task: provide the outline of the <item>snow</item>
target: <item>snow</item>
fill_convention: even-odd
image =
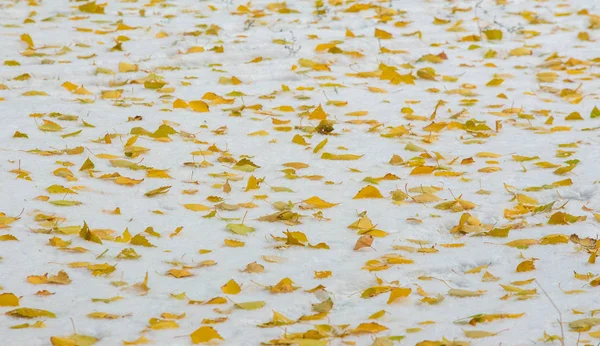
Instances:
[[[0,66],[0,212],[19,219],[0,230],[0,235],[11,234],[19,240],[0,242],[0,292],[20,296],[20,306],[55,312],[57,318],[20,319],[3,314],[17,307],[0,307],[2,345],[49,345],[51,336],[88,335],[98,339],[97,345],[115,345],[144,336],[156,345],[187,345],[203,319],[227,317],[225,322],[212,325],[225,340],[213,342],[225,345],[255,345],[306,330],[317,324],[349,325],[343,338],[328,336],[323,343],[371,345],[376,337],[404,335],[400,344],[412,345],[424,340],[455,339],[477,345],[540,345],[544,334],[560,335],[559,316],[548,296],[562,313],[566,345],[594,338],[568,330],[567,322],[592,316],[600,301],[588,282],[575,279],[573,273],[598,273],[596,265],[588,263],[589,254],[572,242],[519,249],[502,245],[516,239],[539,239],[551,233],[597,238],[599,221],[593,215],[600,206],[597,181],[597,120],[589,114],[598,103],[597,42],[577,40],[578,32],[588,32],[592,40],[600,39],[597,28],[588,28],[598,10],[595,1],[437,1],[400,0],[372,2],[397,11],[387,22],[377,21],[375,9],[353,13],[343,12],[355,3],[340,1],[325,2],[326,15],[315,15],[315,1],[291,1],[286,4],[299,13],[278,13],[268,9],[268,1],[128,1],[108,1],[105,14],[82,13],[77,7],[85,2],[40,1],[37,7],[22,1],[0,1],[0,62],[16,60],[21,66]],[[435,203],[393,202],[389,192],[433,185],[442,188],[436,195],[447,201],[459,196],[477,206],[468,212],[484,224],[499,228],[516,225],[506,238],[450,234],[464,213],[434,209]],[[151,149],[130,161],[158,169],[167,169],[172,179],[146,178],[146,171],[115,167],[99,153],[126,159],[123,149],[133,127],[141,127],[152,132],[165,123],[179,132],[163,142],[141,134],[134,145]],[[84,224],[93,229],[114,229],[113,238],[127,229],[134,235],[141,232],[155,247],[145,247],[105,240],[100,245],[52,228]],[[431,155],[426,164],[465,173],[460,177],[409,174],[414,167],[388,164],[394,153],[406,160],[422,154],[404,149],[410,143],[423,147]],[[295,134],[306,135],[300,127],[320,124],[304,115],[320,103],[334,125],[334,134],[306,137],[308,148],[291,142]],[[271,320],[273,309],[293,320],[316,313],[310,307],[330,297],[335,304],[325,319],[272,328],[256,327]],[[352,251],[359,235],[348,227],[364,213],[387,237],[375,237],[372,247]],[[422,129],[432,122],[465,122],[471,118],[487,123],[489,138],[478,138],[463,130],[446,128],[437,135]],[[544,205],[556,201],[552,210],[507,220],[505,210],[515,208],[514,193],[526,194]],[[400,74],[414,73],[416,84],[392,84],[386,79],[353,77],[348,74],[378,70],[381,64],[397,67]],[[295,202],[293,211],[305,215],[298,226],[258,221],[259,217],[277,212],[273,202]],[[207,114],[172,107],[174,99],[199,100],[208,92],[236,101],[232,104],[210,104]],[[360,293],[378,284],[377,277],[387,285],[413,288],[409,296],[387,305],[388,293],[364,300]],[[210,211],[192,212],[182,204],[197,203],[214,207],[208,196],[220,196],[226,204],[254,203],[257,207],[218,211],[218,217],[202,218]],[[285,248],[270,235],[282,237],[285,230],[304,232],[310,244],[327,243],[329,250],[292,246]],[[391,254],[410,258],[415,262],[372,272],[362,269],[367,261]],[[400,180],[381,180],[376,186],[385,199],[352,199],[370,177],[382,177],[391,172]],[[73,281],[67,285],[34,285],[27,282],[27,276],[59,273],[64,269]],[[148,321],[166,312],[185,315],[177,329],[150,330]],[[130,82],[151,73],[159,75],[175,90],[163,93]],[[472,326],[454,322],[479,314],[526,314],[518,319],[501,319]],[[117,269],[107,276],[94,276],[85,268],[70,268],[70,262],[108,263]],[[212,144],[237,161],[245,155],[260,168],[251,173],[233,169],[223,153],[209,151]],[[574,158],[580,161],[571,172],[561,176],[533,164],[544,160],[561,165]],[[178,262],[192,266],[210,259],[217,265],[189,269],[193,276],[179,279],[166,274]],[[490,29],[503,30],[501,41],[460,42],[462,37]],[[301,202],[313,196],[338,205],[324,210],[321,221]],[[499,286],[534,278],[538,281],[518,288],[538,291],[522,300]],[[549,217],[558,210],[588,219],[568,225],[547,225]],[[283,163],[302,162],[311,166],[295,171],[298,176],[321,175],[321,180],[285,178]],[[184,292],[189,299],[203,301],[225,295],[231,301],[222,305],[191,305],[170,295]],[[314,51],[317,45],[337,40],[341,50],[361,52],[363,57]],[[90,251],[83,253],[63,251],[47,244],[54,235]],[[275,295],[267,289],[287,276],[301,289]],[[375,322],[389,329],[375,335],[348,332],[365,322]],[[144,182],[131,187],[98,177],[115,172]],[[101,91],[122,89],[127,107],[117,107],[112,100],[101,99]],[[52,174],[61,164],[56,161],[71,161],[76,182]],[[27,150],[59,150],[84,146],[78,155],[38,155]],[[357,161],[321,160],[323,152],[364,155]],[[262,309],[225,311],[237,302],[266,301]],[[447,295],[449,287],[486,292],[480,296],[463,298]],[[257,229],[245,237],[225,230],[228,223],[238,223]],[[436,247],[437,253],[406,252],[392,246],[420,248],[415,239]],[[572,185],[532,192],[522,190],[571,178]],[[29,33],[37,50],[49,56],[23,56],[28,46],[20,37]],[[564,88],[576,89],[585,97],[574,103],[557,95]],[[434,305],[421,302],[417,284],[432,297],[442,294],[446,299]],[[76,189],[77,195],[49,194],[45,188],[55,184]],[[220,288],[232,278],[243,287],[238,295],[226,295]],[[448,59],[439,64],[416,61],[423,55],[445,53]],[[564,68],[555,70],[540,66],[556,51]],[[92,95],[76,95],[60,86],[67,81],[86,88]],[[402,124],[412,132],[392,139],[379,136]],[[533,25],[517,13],[532,11],[550,23]],[[301,66],[300,58],[328,65],[331,71],[317,71]],[[226,171],[243,179],[230,179],[231,193],[223,192],[224,178],[211,176]],[[38,128],[46,118],[65,128],[58,132],[43,132]],[[434,67],[437,81],[416,78],[417,69]],[[468,339],[463,331],[482,330],[499,334],[481,339]],[[88,318],[87,314],[98,311],[127,316],[113,320]],[[124,248],[133,248],[141,257],[132,261],[115,258]],[[241,5],[264,10],[265,16],[234,14]],[[515,272],[518,263],[535,257],[535,271]],[[554,83],[539,83],[536,74],[552,71],[559,75]],[[144,295],[130,287],[142,281],[148,272],[150,290]],[[43,320],[47,328],[9,329],[14,325]],[[265,266],[264,273],[242,273],[246,265],[255,261]],[[245,191],[248,177],[265,178],[258,190]],[[139,64],[139,72],[118,73],[120,62]],[[162,186],[171,186],[169,193],[147,198],[144,193]],[[533,50],[529,56],[511,56],[509,51],[526,45]],[[80,201],[82,205],[62,207],[48,203],[60,199]],[[427,120],[412,120],[400,111],[407,106]],[[374,38],[375,27],[394,35],[389,41]],[[500,87],[485,86],[497,74],[507,75]],[[79,116],[76,121],[58,121],[50,112]],[[110,51],[119,35],[128,36],[121,51]],[[446,92],[472,86],[475,97]],[[242,85],[219,84],[219,78],[236,76]],[[511,155],[540,156],[536,161],[516,162]],[[96,164],[92,172],[78,170],[88,157]],[[184,162],[207,160],[210,167],[185,167]],[[225,247],[224,239],[244,240],[244,247]],[[124,297],[109,304],[91,302],[91,298]],[[332,270],[332,277],[316,280],[314,271]],[[138,29],[115,32],[116,20]],[[29,171],[31,180],[17,179],[17,168]],[[35,221],[38,214],[57,216],[57,221]],[[583,121],[564,120],[570,112],[580,112]],[[465,32],[446,31],[460,19]],[[217,36],[204,33],[211,24],[221,27]],[[193,46],[204,46],[204,53],[183,54]],[[357,119],[375,120],[382,125],[349,123]],[[318,154],[312,151],[325,137],[329,142]],[[500,280],[482,282],[486,269]],[[533,112],[547,109],[555,124],[545,124],[549,117]],[[549,132],[553,126],[571,126],[571,131]],[[270,186],[285,186],[294,192],[273,192]],[[522,110],[500,116],[491,113],[511,108]],[[32,90],[47,92],[48,96],[22,96]],[[429,118],[439,100],[444,100],[434,120]],[[489,266],[477,274],[464,273],[483,264]],[[368,316],[385,309],[385,316],[371,321]],[[268,263],[263,256],[278,256],[282,263]],[[231,116],[231,109],[244,105],[241,116]],[[381,54],[381,46],[406,53]],[[97,74],[97,68],[111,69],[117,75]],[[367,115],[353,118],[344,114],[367,110]],[[497,158],[477,157],[482,151],[501,155]],[[557,150],[574,151],[570,157],[557,157]],[[434,17],[450,20],[448,24],[432,25]],[[272,110],[283,105],[293,106],[294,112]],[[491,165],[502,170],[490,173],[478,171]],[[584,62],[573,66],[564,65],[570,57]],[[349,102],[342,108],[327,103],[332,100]],[[106,134],[116,134],[109,145],[101,140]],[[326,291],[306,293],[317,285],[326,286]],[[79,31],[75,28],[109,31],[105,34]],[[497,52],[496,58],[483,59],[489,49]],[[150,225],[161,237],[143,233]],[[23,81],[13,79],[26,72],[32,77]],[[372,93],[367,87],[386,89],[387,93]],[[291,126],[291,132],[277,131],[276,126]],[[49,296],[35,295],[40,289],[55,293]],[[393,26],[397,21],[411,21],[406,27]],[[244,97],[226,96],[233,91],[244,92]],[[264,129],[268,136],[247,136]],[[457,82],[443,81],[442,76],[457,77]],[[16,130],[30,138],[12,138]],[[463,159],[473,157],[474,164],[460,164]],[[273,126],[272,118],[290,122]],[[114,281],[128,282],[123,288],[112,285]],[[180,131],[195,135],[196,141],[185,137]],[[563,290],[584,290],[578,294],[566,294]],[[223,54],[209,50],[223,45]],[[262,113],[249,107],[261,103]],[[78,136],[60,137],[82,129]],[[557,146],[577,142],[577,148]],[[183,35],[199,29],[200,36]],[[458,242],[465,247],[443,247]],[[347,28],[357,37],[345,37]],[[119,207],[121,215],[107,213]],[[261,55],[263,62],[248,63]],[[181,225],[180,234],[168,236]],[[478,100],[465,106],[464,99]],[[139,115],[142,121],[127,121]]]

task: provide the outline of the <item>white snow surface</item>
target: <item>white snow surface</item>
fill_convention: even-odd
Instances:
[[[588,263],[589,253],[571,242],[520,249],[502,245],[516,239],[539,239],[551,233],[596,238],[599,229],[593,211],[600,209],[597,120],[589,115],[598,102],[598,43],[576,39],[579,32],[588,32],[592,40],[600,40],[600,31],[588,27],[600,4],[595,1],[439,1],[403,0],[372,2],[382,8],[398,11],[386,21],[378,18],[376,8],[354,13],[344,12],[355,2],[325,2],[326,14],[316,15],[314,1],[288,1],[287,6],[298,13],[278,13],[267,8],[269,1],[155,1],[108,1],[104,14],[83,13],[76,8],[85,2],[39,0],[36,7],[25,1],[0,1],[0,99],[0,212],[18,219],[0,230],[0,235],[11,234],[19,240],[0,242],[0,291],[20,296],[20,307],[43,309],[56,313],[56,318],[23,319],[3,314],[18,307],[0,307],[0,345],[49,345],[51,336],[69,336],[75,332],[97,338],[97,345],[118,345],[144,336],[157,345],[190,345],[189,335],[207,319],[227,317],[225,322],[211,325],[224,339],[211,342],[224,345],[256,345],[310,329],[317,324],[348,325],[346,332],[371,321],[389,328],[376,334],[328,335],[321,344],[372,345],[376,337],[404,335],[397,344],[413,345],[424,340],[461,340],[476,345],[544,345],[543,335],[561,335],[558,313],[540,285],[561,311],[566,345],[594,344],[594,337],[570,331],[568,322],[592,316],[591,310],[600,308],[599,289],[574,278],[574,273],[600,273],[596,264]],[[104,239],[102,245],[57,232],[58,227],[83,225],[84,220],[91,229],[111,229],[115,238],[127,228],[133,235],[141,233],[156,247],[143,247]],[[425,164],[464,173],[461,177],[410,174],[414,167],[388,163],[395,153],[406,161],[422,154],[404,149],[409,142],[424,148],[430,155]],[[134,126],[153,131],[165,123],[177,131],[167,142],[141,135],[135,145],[151,149],[135,158],[127,158],[122,150]],[[514,226],[506,238],[451,233],[465,211],[492,228]],[[335,303],[325,319],[271,328],[256,327],[270,320],[274,310],[293,320],[316,313],[310,307],[328,297]],[[362,212],[388,236],[375,238],[371,248],[352,250],[360,235],[349,227]],[[508,219],[503,214],[516,206],[515,192],[535,198],[541,206],[555,201],[554,210]],[[395,203],[389,192],[433,185],[441,188],[438,203],[416,203],[409,198]],[[394,84],[378,78],[359,78],[348,74],[378,70],[381,64],[396,67],[400,74],[414,73],[415,84]],[[235,102],[231,104],[209,104],[211,111],[203,113],[172,107],[174,99],[198,100],[209,91]],[[254,203],[257,207],[218,212],[214,218],[202,218],[211,211],[194,212],[182,206],[190,202],[214,207],[208,196],[220,196],[226,204]],[[276,201],[296,203],[292,210],[303,215],[298,226],[258,221],[259,217],[277,212]],[[432,122],[463,123],[472,118],[490,127],[484,138],[457,128],[431,133],[422,129]],[[386,285],[413,288],[409,296],[387,305],[389,293],[366,299],[360,297],[364,289],[378,285],[377,277]],[[146,171],[114,167],[98,154],[108,154],[168,172],[172,179],[146,178]],[[330,135],[304,132],[302,127],[319,125],[306,117],[319,103],[334,123]],[[327,243],[329,250],[297,246],[284,247],[270,235],[282,237],[285,230],[304,232],[311,244]],[[365,262],[395,253],[415,262],[377,271],[364,270]],[[150,330],[148,321],[166,312],[185,315],[177,329]],[[54,275],[63,269],[73,281],[67,285],[33,285],[26,280],[29,275]],[[131,82],[151,73],[159,74],[173,91],[162,93]],[[517,319],[501,319],[473,326],[456,322],[477,314],[525,314]],[[179,279],[166,274],[175,261],[191,266],[210,259],[217,265],[189,269],[193,276]],[[70,268],[70,262],[108,263],[117,269],[107,276],[94,276],[85,268]],[[455,197],[475,203],[475,209],[459,212],[435,209],[436,204]],[[461,42],[462,37],[490,29],[502,29],[502,41]],[[251,173],[233,169],[233,162],[218,161],[225,151],[236,161],[245,156],[260,167]],[[534,278],[538,280],[518,288],[538,291],[522,300],[499,286]],[[561,166],[575,158],[580,163],[564,176],[534,165],[546,160]],[[323,210],[322,221],[302,201],[314,196],[339,205]],[[588,219],[568,225],[548,225],[549,216],[560,211]],[[363,57],[315,51],[316,45],[338,40],[340,50],[361,52]],[[204,301],[220,296],[231,300],[221,305],[191,305],[170,295],[184,292],[189,299]],[[266,288],[288,276],[300,289],[290,293],[272,293]],[[89,251],[82,253],[64,251],[47,243],[55,235]],[[112,173],[145,181],[133,186],[119,185],[100,176]],[[226,230],[226,223],[240,223],[245,214],[244,224],[257,230],[243,237]],[[75,182],[53,174],[60,161],[71,161]],[[80,155],[39,155],[29,150],[59,150],[84,146]],[[368,184],[376,186],[385,198],[352,199]],[[323,152],[364,155],[356,161],[321,160]],[[297,179],[287,179],[282,164],[302,161],[310,166],[296,171]],[[122,89],[122,108],[100,97],[102,91]],[[266,301],[262,309],[225,311],[238,302]],[[530,192],[522,189],[551,183],[570,178],[573,185]],[[484,292],[481,296],[461,298],[448,295],[449,287]],[[232,278],[243,288],[238,295],[225,295],[220,287]],[[85,87],[92,95],[76,95],[60,86],[67,81]],[[148,273],[150,290],[145,296],[130,288]],[[422,303],[417,284],[432,297],[442,294],[446,298],[437,304]],[[224,178],[209,175],[226,171],[243,179],[230,179],[231,193],[223,192]],[[564,88],[576,89],[584,98],[572,103],[559,95]],[[302,58],[328,65],[330,71],[318,71],[299,65]],[[77,194],[49,194],[46,188],[55,184],[76,189]],[[411,133],[389,139],[380,135],[401,124]],[[29,47],[19,36],[30,34],[36,51],[48,56],[24,56]],[[59,132],[44,132],[38,128],[46,118],[64,127]],[[124,248],[133,248],[141,257],[132,261],[115,258]],[[126,316],[115,320],[89,318],[85,315],[99,311]],[[421,56],[444,53],[448,56],[440,64],[418,61]],[[417,69],[434,67],[437,81],[416,77]],[[517,13],[531,10],[548,23],[533,24]],[[535,76],[541,72],[557,72],[557,81],[542,84]],[[264,273],[242,273],[247,264],[255,261],[265,266]],[[516,272],[517,264],[536,257],[534,271]],[[249,177],[265,178],[258,190],[244,191]],[[475,329],[499,334],[471,340],[464,333]],[[263,17],[235,13],[240,5],[265,12]],[[45,328],[10,329],[14,325],[44,320]],[[118,63],[139,64],[139,72],[118,73]],[[160,186],[171,186],[169,193],[146,198],[145,193]],[[564,68],[542,67],[553,52]],[[49,200],[79,200],[80,206],[55,206]],[[438,249],[436,253],[409,252],[396,246]],[[262,104],[262,113],[249,107],[232,117],[231,108]],[[119,35],[128,36],[121,51],[110,51]],[[367,177],[382,177],[391,172],[400,180],[362,181]],[[526,46],[533,54],[513,57],[509,51]],[[88,157],[96,164],[92,172],[78,170]],[[244,240],[244,247],[225,247],[224,239]],[[212,144],[223,151],[203,156],[190,153],[207,150]],[[390,40],[374,38],[375,28],[393,34]],[[76,121],[58,120],[51,112],[78,116]],[[496,75],[505,75],[501,86],[485,86]],[[219,84],[220,77],[241,79],[238,85]],[[218,36],[206,34],[207,24],[221,27]],[[476,96],[465,96],[447,91],[469,88]],[[291,143],[296,134],[304,135],[308,146]],[[90,299],[123,296],[108,305]],[[210,162],[210,167],[188,167],[183,162]],[[446,31],[460,19],[465,32]],[[315,279],[315,271],[332,271],[330,278]],[[481,281],[485,271],[499,277],[499,281]],[[49,96],[22,96],[30,90],[45,91]],[[580,112],[583,121],[564,120],[572,112]],[[329,143],[317,154],[312,149],[327,137]],[[192,46],[204,46],[205,52],[184,54]],[[30,181],[11,171],[20,168],[29,172]],[[135,30],[115,31],[118,20]],[[426,120],[406,117],[405,106]],[[380,310],[388,311],[382,318],[369,320],[369,316]],[[429,119],[439,99],[444,101],[434,119]],[[294,192],[274,192],[270,186],[285,186]],[[540,158],[517,163],[512,155]],[[488,174],[479,170],[490,165],[502,169]],[[482,151],[499,154],[498,158],[477,157]],[[116,75],[96,74],[97,68],[111,69]],[[511,108],[520,110],[500,116],[491,113]],[[345,115],[355,111],[369,111],[362,118]],[[263,256],[280,256],[280,263],[269,263]],[[468,269],[488,265],[480,273],[466,274]],[[555,126],[570,126],[570,131],[549,132]],[[318,285],[326,286],[319,294],[305,292]],[[405,53],[381,54],[381,46]],[[572,151],[571,157],[557,157],[557,150]],[[114,133],[111,144],[95,140]],[[282,105],[292,106],[295,112],[273,110]],[[142,233],[150,225],[161,237]],[[483,58],[488,49],[498,52],[495,58]],[[356,119],[375,120],[377,124],[349,122]],[[41,214],[56,217],[45,222],[35,218]],[[384,88],[388,93],[369,92],[368,87]],[[348,101],[342,108],[331,104],[331,100]],[[108,31],[104,34],[80,31],[76,28]],[[289,125],[273,125],[272,119],[289,121]],[[579,59],[584,63],[568,66],[567,59]],[[277,131],[276,126],[291,126],[291,132]],[[434,17],[451,21],[434,26]],[[233,91],[244,92],[244,97],[226,96]],[[19,66],[4,65],[4,61],[18,60]],[[35,295],[42,289],[54,293],[48,296]],[[399,21],[411,21],[405,28],[393,24]],[[12,138],[16,130],[30,138]],[[126,287],[115,287],[113,281],[126,281]],[[183,229],[174,237],[168,235],[181,225]],[[209,50],[222,44],[223,54]],[[473,157],[473,164],[460,164],[463,159]],[[105,212],[120,207],[120,216]],[[267,136],[248,136],[265,129]],[[443,75],[459,78],[454,82],[442,79]],[[300,177],[322,175],[320,181]],[[463,243],[463,247],[443,247],[452,243]],[[13,79],[28,72],[28,80]],[[183,35],[199,29],[200,36]],[[578,294],[565,294],[569,290],[584,290]],[[465,106],[464,98],[478,100]],[[248,63],[259,55],[264,61]],[[534,111],[549,110],[548,117]],[[143,120],[127,121],[138,114]],[[77,136],[60,137],[81,130]],[[573,142],[577,147],[558,147]]]

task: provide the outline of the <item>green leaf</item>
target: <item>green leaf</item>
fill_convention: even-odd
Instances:
[[[115,167],[123,168],[127,168],[133,170],[144,170],[149,169],[152,167],[143,166],[126,160],[118,159],[113,159],[115,160],[110,160],[111,165]]]
[[[60,136],[63,138],[73,137],[76,136],[82,132],[82,130],[80,130],[70,133],[62,135]]]
[[[589,329],[592,327],[600,324],[600,318],[583,318],[585,319],[581,319],[570,322],[568,324],[571,330],[578,332],[590,330]]]
[[[253,301],[249,302],[239,303],[234,304],[235,307],[240,309],[247,310],[255,310],[264,307],[265,303],[264,301]]]
[[[226,229],[227,229],[234,233],[241,235],[247,235],[247,234],[255,231],[255,229],[251,227],[247,226],[243,224],[233,224],[231,223],[226,225]]]
[[[57,206],[73,206],[80,205],[83,203],[78,201],[72,200],[73,201],[65,200],[55,200],[53,201],[49,201],[49,203],[50,203]]]
[[[13,310],[6,312],[6,315],[17,317],[30,318],[43,317],[56,318],[55,314],[49,311],[39,309],[29,308],[18,308]]]
[[[418,152],[425,152],[426,150],[412,143],[410,143],[406,145],[404,149],[409,151]]]
[[[80,346],[90,346],[95,344],[98,340],[97,338],[90,336],[76,334],[66,337],[60,337],[52,336],[51,341],[52,345],[57,346],[67,345]]]

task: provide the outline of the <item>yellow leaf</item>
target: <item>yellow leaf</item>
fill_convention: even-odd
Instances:
[[[296,321],[290,319],[285,316],[279,312],[273,311],[273,317],[271,321],[260,325],[258,325],[258,327],[265,328],[281,326],[286,325],[294,324]]]
[[[12,326],[9,328],[14,329],[33,328],[45,328],[46,326],[44,322],[42,321],[38,321],[32,324],[26,323],[18,325]]]
[[[59,131],[63,129],[63,127],[58,124],[48,120],[43,119],[43,124],[39,126],[39,129],[46,132],[55,132]]]
[[[188,54],[192,53],[196,53],[203,52],[205,51],[204,47],[200,46],[193,46],[188,49],[186,53]]]
[[[517,272],[526,272],[535,270],[534,260],[525,260],[518,265],[516,269]]]
[[[571,112],[566,118],[565,116],[565,120],[569,121],[574,120],[583,120],[583,118],[580,114],[579,112]]]
[[[202,326],[191,334],[190,337],[193,344],[205,343],[215,339],[224,340],[219,334],[213,327],[207,326]]]
[[[242,271],[244,272],[251,273],[260,273],[264,272],[264,266],[255,262],[254,262],[247,264],[246,268]]]
[[[190,105],[184,100],[180,99],[176,99],[173,103],[173,108],[186,108]]]
[[[0,237],[0,241],[18,241],[18,239],[14,236],[10,234],[6,234],[1,236]]]
[[[120,62],[118,67],[119,71],[120,72],[124,73],[131,72],[137,72],[138,70],[138,65],[136,64],[132,64],[125,62]]]
[[[492,173],[498,171],[502,170],[500,169],[502,168],[498,167],[488,166],[490,167],[485,167],[478,170],[478,172],[488,173]]]
[[[324,153],[321,155],[321,159],[330,160],[356,160],[360,159],[363,155],[345,154],[340,155],[328,153]]]
[[[494,333],[485,331],[479,331],[473,330],[471,331],[463,330],[465,337],[472,338],[482,338],[494,336],[498,333]]]
[[[156,247],[152,244],[141,234],[141,233],[136,235],[131,239],[130,244],[135,245],[143,246],[148,247]]]
[[[83,12],[94,14],[104,14],[107,3],[100,4],[96,4],[96,1],[91,1],[82,5],[78,6],[78,9]]]
[[[273,293],[289,293],[294,291],[298,289],[300,287],[293,286],[294,282],[289,278],[286,277],[281,280],[274,286],[269,287],[270,292]]]
[[[387,304],[391,304],[392,303],[399,298],[407,297],[412,291],[412,289],[410,288],[395,288],[391,290],[389,298],[387,302]]]
[[[30,35],[28,34],[22,34],[20,37],[21,41],[25,42],[28,46],[29,48],[33,48],[34,47],[34,43]]]
[[[265,303],[264,301],[251,301],[253,302],[236,303],[233,305],[237,308],[245,310],[255,310],[264,307]]]
[[[368,111],[354,111],[356,112],[352,112],[346,113],[346,116],[354,116],[358,117],[359,116],[363,116],[368,115]]]
[[[325,209],[333,207],[338,205],[339,203],[338,204],[334,203],[330,203],[323,200],[316,196],[314,196],[307,199],[303,201],[303,202],[310,205],[315,208],[321,209]]]
[[[161,319],[152,318],[149,322],[150,325],[149,328],[154,330],[175,329],[179,328],[179,324],[175,321],[169,320],[159,320]]]
[[[308,144],[305,139],[301,135],[297,134],[293,137],[292,141],[293,143],[305,146],[308,145]]]
[[[193,211],[207,211],[213,209],[209,207],[201,204],[184,204],[183,206],[187,209]]]
[[[133,341],[123,341],[124,345],[139,345],[146,344],[151,342],[150,340],[143,336],[141,336],[141,337]]]
[[[377,93],[386,93],[388,92],[384,89],[376,87],[370,86],[369,85],[368,89],[370,92]]]
[[[73,92],[79,88],[78,86],[68,81],[67,81],[60,86],[62,86],[67,90],[71,92]]]
[[[90,230],[86,222],[84,220],[84,224],[79,233],[79,235],[82,239],[100,244],[102,244],[102,242],[100,238],[94,232],[90,231]]]
[[[519,56],[532,55],[532,50],[529,48],[521,47],[513,49],[509,52],[509,56]]]
[[[131,186],[139,184],[144,181],[144,179],[138,180],[125,177],[121,176],[118,176],[114,181],[116,184],[123,185]]]
[[[566,225],[572,223],[583,221],[585,221],[587,217],[585,216],[576,216],[569,214],[561,212],[556,212],[549,218],[548,223],[548,224],[555,225]]]
[[[500,78],[495,78],[486,83],[486,86],[493,87],[493,86],[497,86],[501,85],[504,81],[504,79]]]
[[[90,169],[94,169],[95,165],[90,159],[89,156],[84,163],[82,165],[79,170],[80,171],[88,170]]]
[[[240,241],[232,239],[225,239],[224,242],[225,246],[232,247],[242,247],[246,244],[242,241]]]
[[[185,269],[177,270],[179,269],[171,269],[166,273],[176,278],[183,278],[192,276],[194,275],[187,270]]]
[[[540,239],[540,244],[543,245],[565,244],[568,243],[569,239],[568,235],[562,234],[550,234],[545,236]]]
[[[362,189],[352,198],[355,199],[376,198],[383,198],[383,196],[379,190],[375,187],[371,185],[368,185]]]
[[[420,302],[425,303],[432,305],[438,304],[444,300],[444,296],[440,294],[439,294],[435,297],[425,297],[420,300]]]
[[[530,246],[535,245],[540,243],[537,239],[519,239],[503,244],[511,247],[520,248],[527,248]]]
[[[41,91],[31,90],[33,91],[28,91],[22,94],[24,96],[49,96],[46,92],[42,91]]]
[[[254,137],[255,136],[268,136],[269,134],[269,132],[265,130],[259,130],[261,131],[256,131],[248,134],[248,136]]]
[[[475,297],[483,295],[486,291],[482,291],[480,290],[476,291],[472,291],[461,289],[451,289],[448,291],[448,295],[456,297]]]
[[[161,316],[161,318],[168,319],[175,319],[173,320],[183,319],[185,316],[186,318],[186,313],[179,314],[167,313],[162,313]]]
[[[101,98],[104,99],[117,99],[121,98],[122,92],[122,90],[107,90],[101,92]]]
[[[489,30],[484,30],[483,32],[487,39],[490,40],[502,40],[503,34],[501,30],[497,29],[491,29]]]
[[[230,294],[234,295],[239,293],[241,290],[240,286],[232,279],[222,286],[221,287],[222,292],[226,294]]]
[[[432,193],[426,192],[419,195],[412,197],[411,198],[417,203],[428,203],[435,202],[440,200],[441,199]]]
[[[228,85],[228,84],[237,85],[242,83],[242,81],[237,78],[238,77],[232,76],[231,78],[223,77],[223,76],[219,78],[219,84]]]
[[[313,153],[317,153],[328,143],[328,139],[326,138],[322,141],[314,148]]]
[[[168,192],[170,190],[171,186],[163,186],[156,189],[149,191],[145,193],[145,196],[149,197],[153,197],[160,194],[164,194]]]
[[[327,317],[328,313],[326,312],[320,312],[322,313],[318,313],[311,315],[304,315],[299,318],[298,321],[303,322],[307,321],[311,321],[323,319]]]
[[[558,74],[554,72],[541,72],[537,74],[537,77],[538,81],[542,82],[551,83],[555,81],[558,77]]]
[[[417,166],[419,167],[415,167],[411,172],[410,175],[430,174],[435,170],[435,167],[433,166]]]
[[[52,276],[48,276],[48,274],[41,276],[28,276],[27,281],[32,284],[57,284],[66,285],[72,282],[71,281],[67,273],[61,270],[57,275]]]
[[[87,317],[94,319],[117,319],[122,317],[123,316],[112,314],[111,314],[104,312],[94,312],[88,314]]]
[[[390,33],[376,28],[374,34],[375,37],[381,39],[389,39],[393,38],[393,35]]]
[[[0,306],[19,306],[19,298],[15,295],[11,293],[3,293],[1,294],[0,295]]]
[[[369,315],[369,319],[377,319],[383,316],[386,312],[385,310],[381,310],[375,313],[370,316]]]
[[[314,274],[315,274],[314,277],[316,279],[323,279],[331,277],[332,273],[331,271],[315,271]]]
[[[327,114],[322,108],[320,104],[319,106],[310,113],[308,117],[309,117],[309,120],[324,120],[327,118]]]
[[[50,340],[53,346],[90,346],[95,344],[98,340],[97,338],[90,336],[76,334],[66,337],[60,337],[52,336]]]
[[[365,334],[363,333],[373,334],[378,333],[385,330],[388,330],[388,328],[384,326],[374,322],[369,322],[367,323],[362,323],[360,324],[355,328],[350,331],[353,334]]]
[[[204,101],[200,100],[189,101],[189,105],[191,109],[197,112],[209,112],[209,106]]]
[[[575,168],[577,166],[575,165],[567,165],[569,166],[565,166],[557,168],[553,173],[559,175],[563,175],[569,172]]]

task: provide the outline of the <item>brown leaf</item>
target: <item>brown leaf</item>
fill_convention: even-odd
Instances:
[[[370,235],[362,235],[357,241],[354,247],[354,251],[356,251],[362,248],[367,247],[371,247],[372,244],[374,240],[374,237]]]

